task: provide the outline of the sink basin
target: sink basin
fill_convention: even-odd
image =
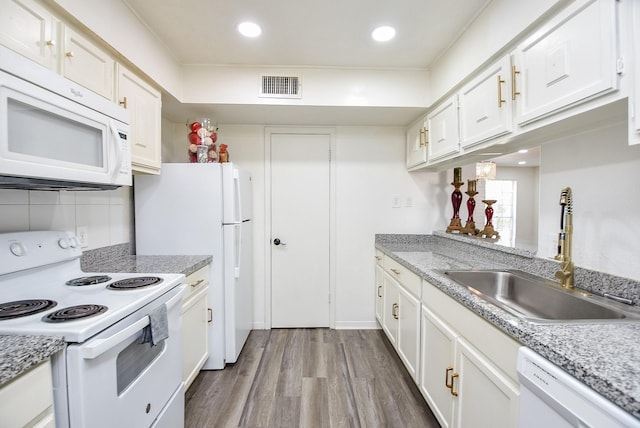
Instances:
[[[578,290],[567,290],[545,279],[516,270],[446,270],[441,272],[454,281],[464,286],[478,296],[518,317],[535,322],[566,322],[623,321],[640,320],[640,312],[633,307],[613,301]]]

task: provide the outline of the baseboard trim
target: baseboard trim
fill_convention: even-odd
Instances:
[[[351,321],[353,322],[345,321],[340,322],[336,322],[335,329],[346,329],[344,330],[353,329],[381,329],[381,328],[377,321]]]

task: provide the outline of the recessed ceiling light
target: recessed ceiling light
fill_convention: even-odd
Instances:
[[[238,31],[243,35],[247,37],[256,37],[260,35],[261,34],[261,30],[260,26],[252,22],[243,22],[238,25]]]
[[[373,30],[371,35],[374,40],[380,42],[385,42],[390,40],[394,38],[396,33],[395,28],[388,26],[382,26]]]
[[[520,165],[524,165],[528,162],[524,161],[519,161],[518,164]]]
[[[528,150],[526,149],[521,149],[517,152],[520,153],[528,153]]]

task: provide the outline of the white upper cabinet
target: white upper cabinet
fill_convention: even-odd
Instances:
[[[460,149],[459,139],[457,95],[454,95],[442,103],[427,116],[429,136],[428,153],[429,162],[446,156],[458,153]]]
[[[427,156],[428,134],[427,123],[426,119],[421,119],[407,130],[406,141],[406,154],[407,168],[411,168],[425,164],[427,161]]]
[[[110,100],[114,100],[114,76],[115,62],[112,57],[87,38],[69,27],[65,25],[64,30],[64,40],[63,51],[61,57],[61,65],[62,74],[67,78],[97,93]]]
[[[640,1],[635,1],[631,3],[632,9],[632,21],[633,35],[632,39],[633,43],[634,67],[634,85],[633,102],[630,102],[630,135],[629,144],[633,145],[640,144]]]
[[[516,108],[516,120],[519,125],[524,125],[613,90],[617,89],[616,68],[616,29],[615,0],[581,0],[575,2],[517,47],[514,53],[514,58],[518,73],[515,78]]]
[[[33,0],[0,0],[0,43],[26,57],[56,72],[56,61],[58,41],[57,36],[57,30],[58,22],[52,14]]]
[[[506,56],[499,61],[486,69],[458,92],[460,125],[460,142],[463,149],[485,141],[511,132],[512,126],[512,99],[511,70],[509,57]]]
[[[132,167],[134,171],[159,175],[161,166],[161,93],[132,72],[120,64],[117,64],[117,77],[118,103],[131,112],[131,139]]]

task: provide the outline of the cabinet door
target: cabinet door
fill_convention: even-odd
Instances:
[[[421,352],[419,382],[419,387],[434,414],[443,428],[448,428],[452,426],[454,398],[446,384],[452,377],[455,358],[455,347],[457,334],[445,324],[439,320],[440,319],[422,304],[421,327]]]
[[[55,421],[53,405],[53,396],[52,373],[50,359],[40,364],[0,387],[0,423],[1,427],[55,427]]]
[[[197,375],[200,369],[205,362],[208,356],[208,343],[207,302],[208,286],[205,286],[183,303],[182,324],[183,368],[183,380],[185,383],[185,390],[189,387]]]
[[[64,45],[62,50],[61,61],[62,74],[67,78],[97,93],[110,100],[114,100],[114,73],[115,63],[108,53],[105,52],[87,38],[68,27],[64,27]]]
[[[634,60],[634,68],[635,72],[634,79],[634,87],[633,104],[629,105],[631,113],[630,116],[633,120],[630,124],[631,134],[629,141],[630,145],[640,144],[640,2],[635,1],[631,3],[632,11],[632,17]]]
[[[406,135],[406,156],[407,168],[415,167],[427,163],[427,156],[428,132],[426,127],[427,125],[426,120],[422,119],[420,121],[408,129]]]
[[[397,313],[398,299],[398,289],[399,287],[394,279],[393,279],[385,272],[383,275],[383,298],[384,302],[383,313],[383,329],[390,341],[395,346],[397,346],[397,339],[398,317]]]
[[[161,160],[161,96],[159,92],[130,71],[118,64],[118,102],[131,112],[131,137],[132,167],[134,171],[156,174],[160,172]]]
[[[33,0],[0,0],[0,43],[26,57],[48,68],[56,71],[57,35],[57,21],[52,14]]]
[[[489,139],[511,132],[512,124],[512,105],[510,60],[507,56],[487,69],[472,81],[461,89],[458,95],[459,100],[460,134],[461,147],[466,148]]]
[[[518,411],[519,391],[518,386],[506,377],[478,351],[463,339],[458,339],[456,369],[460,376],[454,380],[453,391],[458,393],[454,426],[462,428],[471,426],[482,428],[510,428],[518,425]]]
[[[382,326],[383,321],[384,301],[384,277],[383,268],[376,263],[375,270],[376,304],[375,309],[376,318]]]
[[[458,115],[457,97],[455,95],[440,105],[432,112],[428,116],[428,127],[429,133],[428,156],[430,162],[448,155],[454,154],[459,152],[459,138]]]
[[[522,125],[616,89],[617,85],[616,71],[615,0],[582,0],[574,3],[517,48],[514,57],[519,74],[515,79],[516,90],[520,93],[516,100],[517,122]]]
[[[417,381],[419,369],[420,341],[420,301],[401,286],[398,289],[398,306],[396,311],[398,318],[397,349],[400,357],[413,379]]]

